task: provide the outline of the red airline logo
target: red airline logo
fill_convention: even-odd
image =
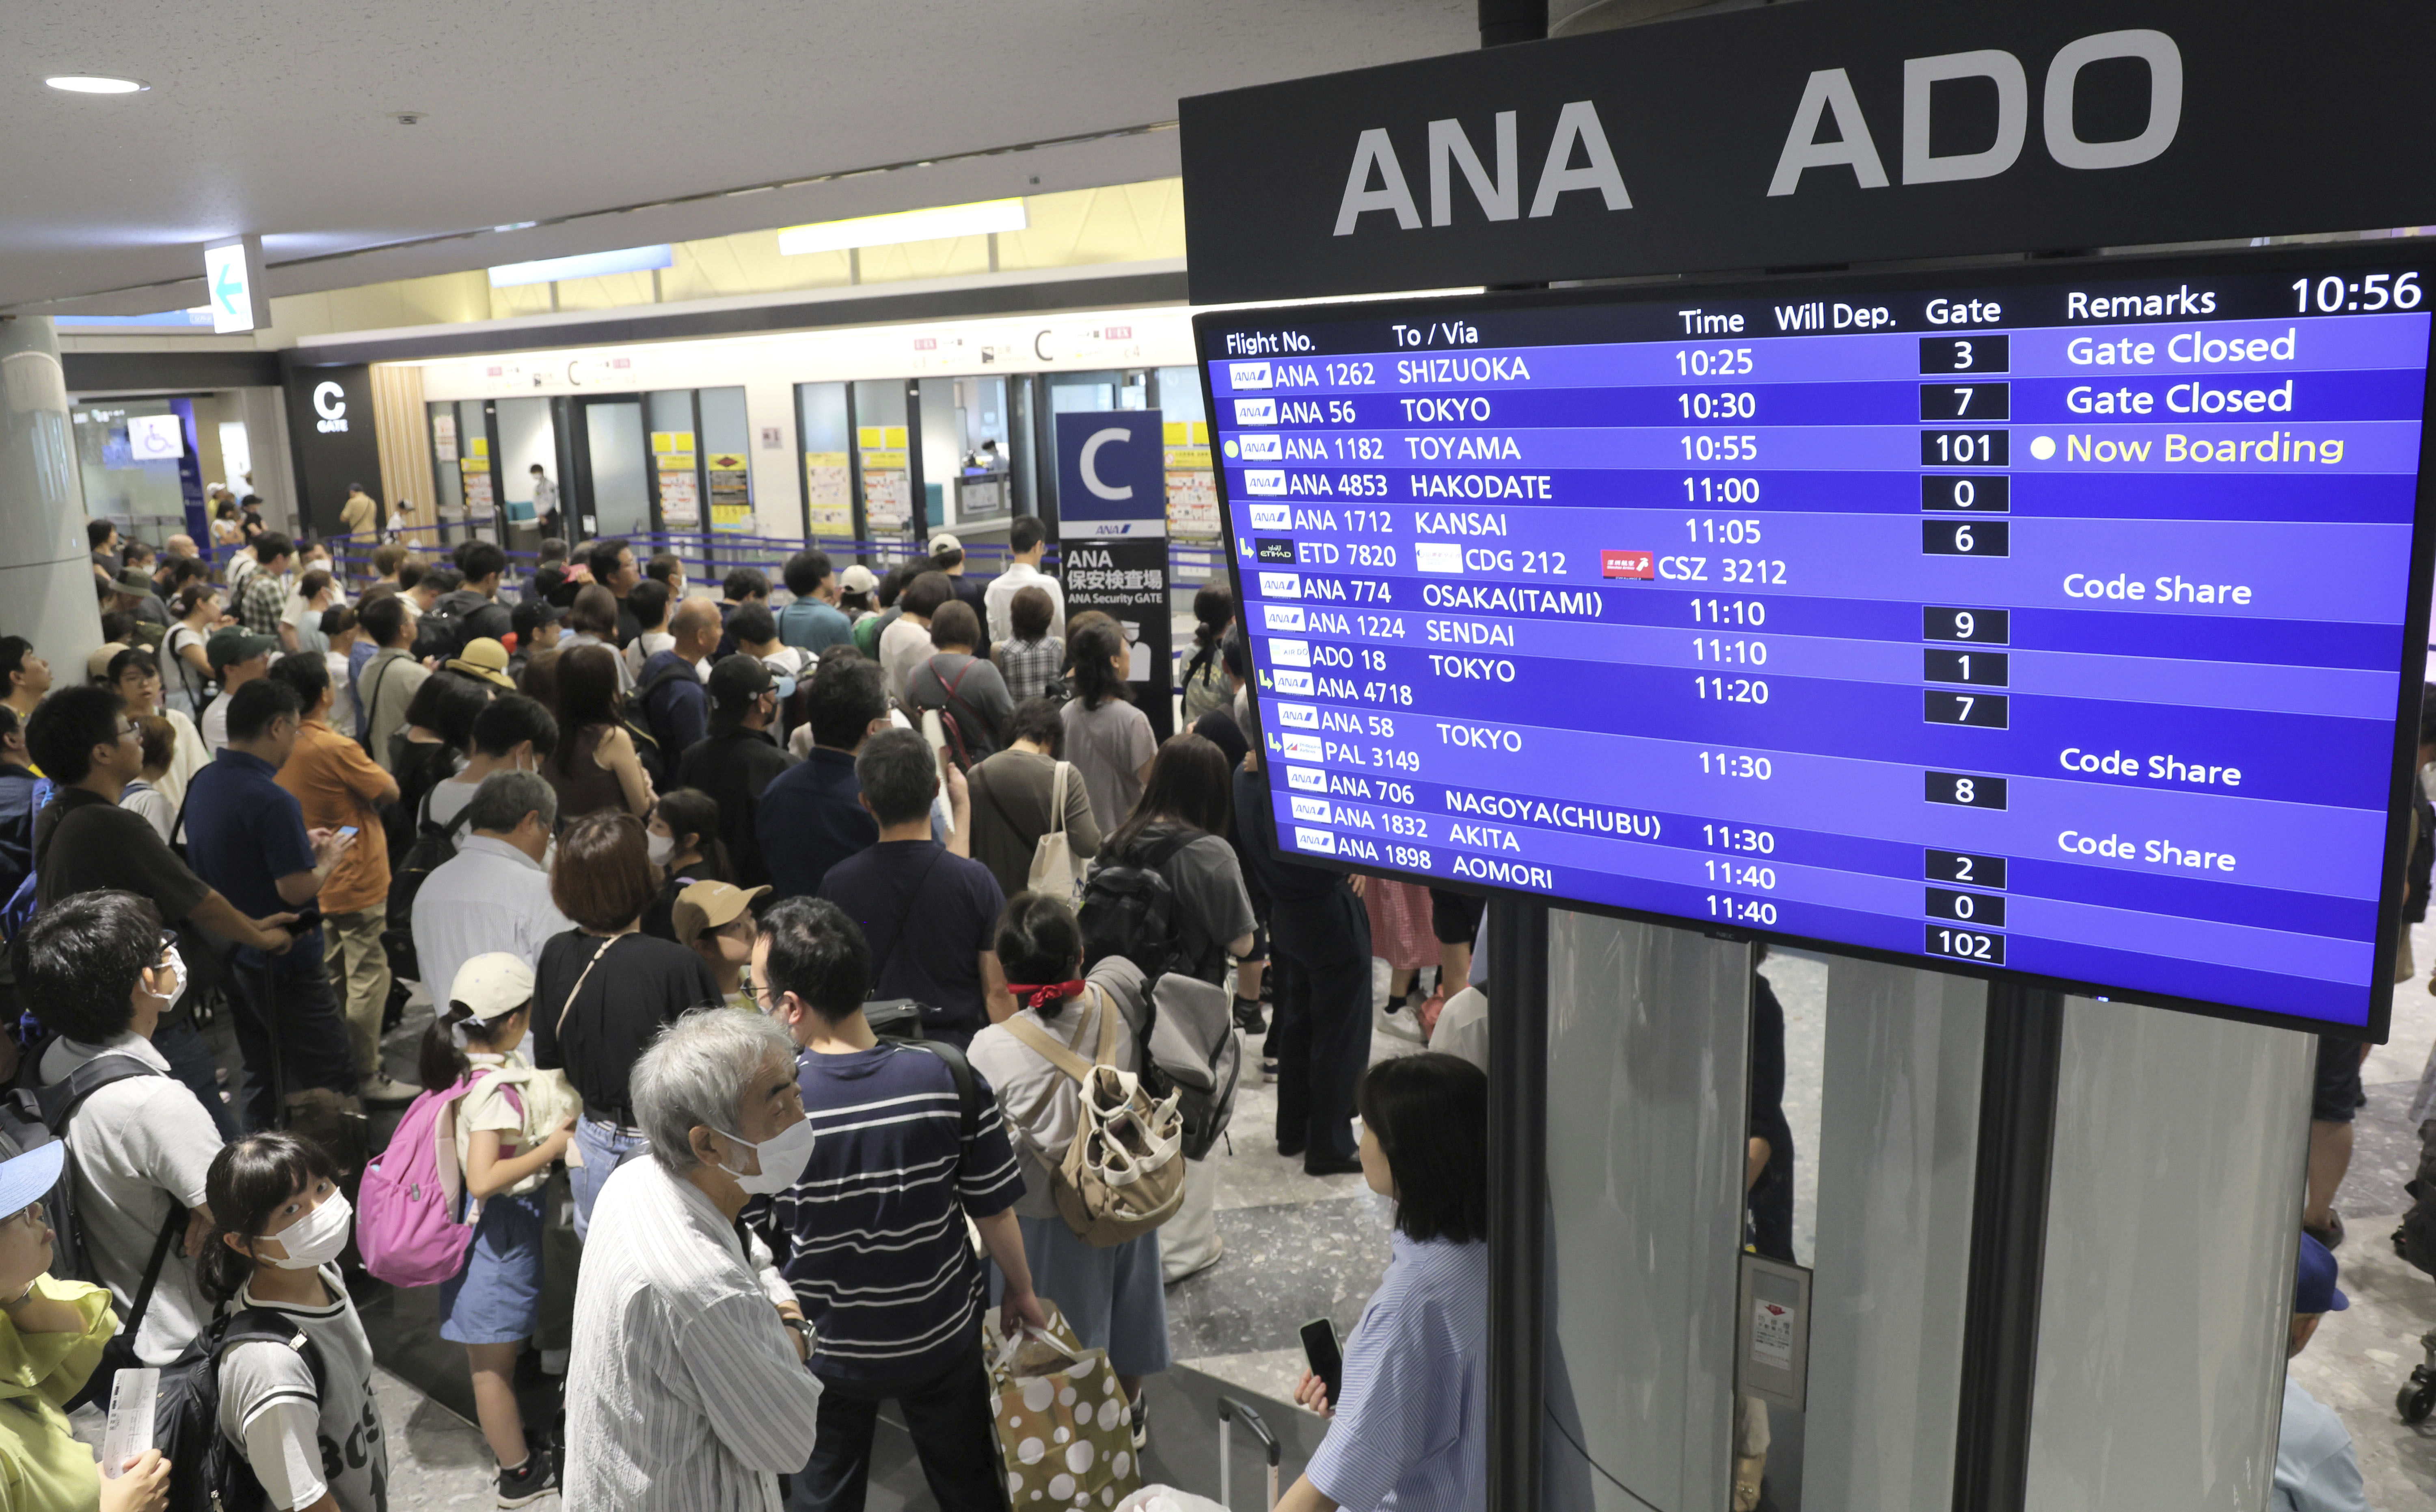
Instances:
[[[1646,550],[1628,550],[1602,549],[1600,556],[1603,578],[1655,580],[1653,552]]]

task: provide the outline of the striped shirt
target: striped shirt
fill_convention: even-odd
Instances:
[[[1348,1512],[1393,1506],[1400,1512],[1464,1512],[1486,1505],[1488,1246],[1485,1243],[1417,1242],[1397,1231],[1390,1264],[1345,1349],[1342,1396],[1325,1440],[1305,1472],[1314,1486]]]
[[[649,1157],[630,1160],[609,1176],[594,1208],[576,1299],[568,1378],[585,1388],[568,1393],[564,1504],[598,1512],[780,1512],[775,1475],[800,1470],[815,1438],[820,1382],[803,1366],[773,1301],[778,1283],[757,1242],[751,1252],[705,1194]]]
[[[801,1179],[772,1205],[786,1276],[817,1336],[814,1372],[837,1381],[907,1382],[937,1376],[975,1346],[984,1295],[984,1275],[969,1242],[965,1217],[986,1218],[1015,1206],[1024,1188],[993,1091],[976,1072],[978,1116],[974,1137],[966,1140],[955,1086],[943,1060],[924,1050],[884,1041],[872,1050],[841,1055],[803,1054],[798,1085],[817,1135],[813,1153]]]

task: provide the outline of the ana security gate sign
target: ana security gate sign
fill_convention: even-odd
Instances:
[[[1201,303],[2097,246],[2411,225],[2436,219],[2436,165],[2425,126],[2436,113],[2436,8],[2375,0],[2307,17],[2262,0],[2069,0],[2049,6],[1785,5],[1436,59],[1185,100],[1180,113],[1192,298]]]
[[[1167,575],[1163,416],[1158,409],[1057,414],[1057,489],[1062,578],[1068,618],[1093,608],[1112,616],[1124,630],[1133,696],[1162,740],[1173,731],[1173,641]]]

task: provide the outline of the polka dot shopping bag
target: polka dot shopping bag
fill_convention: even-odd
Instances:
[[[1052,1305],[1047,1331],[1027,1328],[1012,1338],[1000,1338],[995,1311],[986,1318],[984,1342],[993,1396],[994,1419],[1014,1512],[1106,1512],[1140,1487],[1140,1473],[1132,1440],[1130,1406],[1104,1350],[1084,1349],[1061,1313]]]

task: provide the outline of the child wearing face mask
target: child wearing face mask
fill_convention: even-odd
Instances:
[[[536,1330],[543,1287],[543,1184],[568,1146],[576,1121],[572,1095],[559,1072],[536,1073],[517,1049],[529,1026],[533,992],[532,969],[513,953],[495,952],[474,957],[457,971],[446,1010],[426,1033],[419,1066],[425,1087],[448,1090],[470,1079],[473,1086],[441,1115],[434,1134],[453,1138],[455,1161],[441,1160],[443,1179],[461,1173],[466,1217],[477,1225],[464,1268],[441,1286],[442,1337],[465,1345],[479,1425],[497,1461],[497,1506],[521,1507],[559,1487],[559,1468],[550,1451],[530,1445],[513,1385],[517,1357]]]
[[[215,1231],[197,1263],[202,1291],[213,1302],[272,1312],[293,1326],[319,1361],[320,1384],[302,1347],[252,1340],[227,1347],[218,1364],[220,1432],[239,1449],[274,1509],[317,1512],[384,1512],[389,1498],[386,1433],[373,1394],[373,1350],[336,1263],[352,1232],[352,1206],[338,1189],[339,1170],[320,1145],[287,1133],[269,1131],[226,1146],[211,1165],[206,1190]]]

